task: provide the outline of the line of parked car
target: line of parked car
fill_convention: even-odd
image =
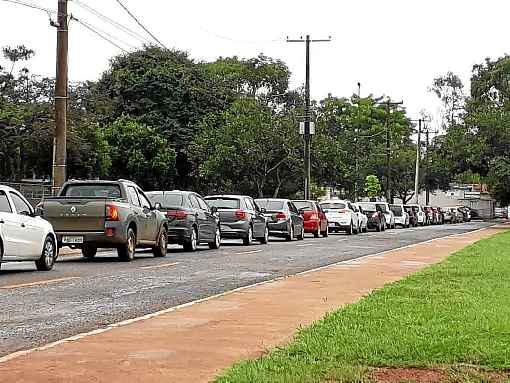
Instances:
[[[145,193],[139,186],[128,180],[112,181],[70,181],[63,185],[57,197],[44,198],[35,209],[17,190],[0,185],[0,263],[12,261],[34,261],[38,270],[52,270],[60,248],[64,246],[80,249],[84,258],[94,258],[99,248],[115,248],[122,261],[133,261],[136,248],[151,248],[155,257],[166,257],[168,244],[179,244],[187,251],[195,251],[200,244],[206,244],[212,249],[219,249],[222,238],[238,239],[248,246],[256,242],[267,244],[270,236],[283,238],[287,241],[303,240],[306,232],[312,234],[315,238],[326,237],[331,233],[344,232],[350,235],[366,232],[370,230],[383,231],[399,226],[404,227],[470,221],[470,209],[463,207],[438,208],[429,206],[389,204],[385,202],[358,202],[336,199],[320,201],[267,198],[257,199],[243,195],[214,195],[203,197],[191,191],[154,191]]]

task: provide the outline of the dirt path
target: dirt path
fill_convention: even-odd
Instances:
[[[419,270],[480,239],[490,236],[508,227],[503,225],[469,233],[453,236],[328,267],[319,270],[237,291],[205,301],[161,313],[153,317],[101,330],[96,333],[59,343],[46,348],[0,358],[0,382],[106,382],[110,383],[119,382],[206,382],[239,360],[257,357],[273,347],[291,340],[298,327],[308,325],[328,312],[358,300],[373,290]]]

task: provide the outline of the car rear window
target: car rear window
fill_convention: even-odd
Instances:
[[[214,197],[212,198],[205,198],[205,199],[210,206],[213,206],[219,209],[239,209],[240,207],[240,200],[235,198],[220,198]]]
[[[117,184],[102,184],[71,184],[66,187],[61,195],[67,197],[74,197],[78,198],[83,197],[91,197],[114,198],[122,198],[120,186]]]
[[[391,205],[390,204],[390,209],[394,214],[396,216],[402,216],[402,210],[401,206]]]
[[[376,204],[382,209],[380,210],[384,213],[388,213],[387,205],[385,204]]]
[[[374,212],[378,209],[376,209],[376,205],[371,203],[358,203],[358,205],[365,211]]]
[[[257,199],[256,202],[259,207],[262,208],[266,209],[268,211],[274,211],[283,210],[284,208],[284,201],[274,200]]]
[[[312,202],[308,201],[293,201],[294,204],[298,210],[314,210],[314,206]]]
[[[152,204],[159,203],[163,208],[174,207],[178,207],[183,206],[183,195],[178,193],[147,193],[147,196]]]
[[[321,203],[320,206],[324,209],[330,209],[328,210],[335,209],[345,209],[347,204],[339,202],[335,202],[333,203]]]

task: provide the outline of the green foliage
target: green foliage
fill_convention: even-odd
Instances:
[[[156,187],[165,188],[175,173],[175,151],[169,147],[167,140],[157,133],[155,129],[146,126],[126,116],[122,116],[110,125],[105,126],[102,130],[102,143],[110,164],[109,174],[110,178],[125,178],[133,180],[146,187]]]
[[[381,185],[379,180],[377,176],[375,175],[368,175],[365,179],[365,186],[364,190],[368,198],[374,198],[380,195],[381,191]]]
[[[491,168],[488,175],[488,179],[491,193],[495,199],[499,201],[502,206],[510,205],[510,159],[507,157],[500,157],[495,158],[491,163]]]

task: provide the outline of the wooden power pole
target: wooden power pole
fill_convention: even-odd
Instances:
[[[54,192],[61,187],[66,180],[66,147],[67,125],[66,117],[67,111],[68,81],[68,21],[67,6],[68,0],[58,0],[58,13],[56,26],[57,28],[57,42],[56,77],[54,98],[55,112],[55,121],[54,142],[52,179]]]

